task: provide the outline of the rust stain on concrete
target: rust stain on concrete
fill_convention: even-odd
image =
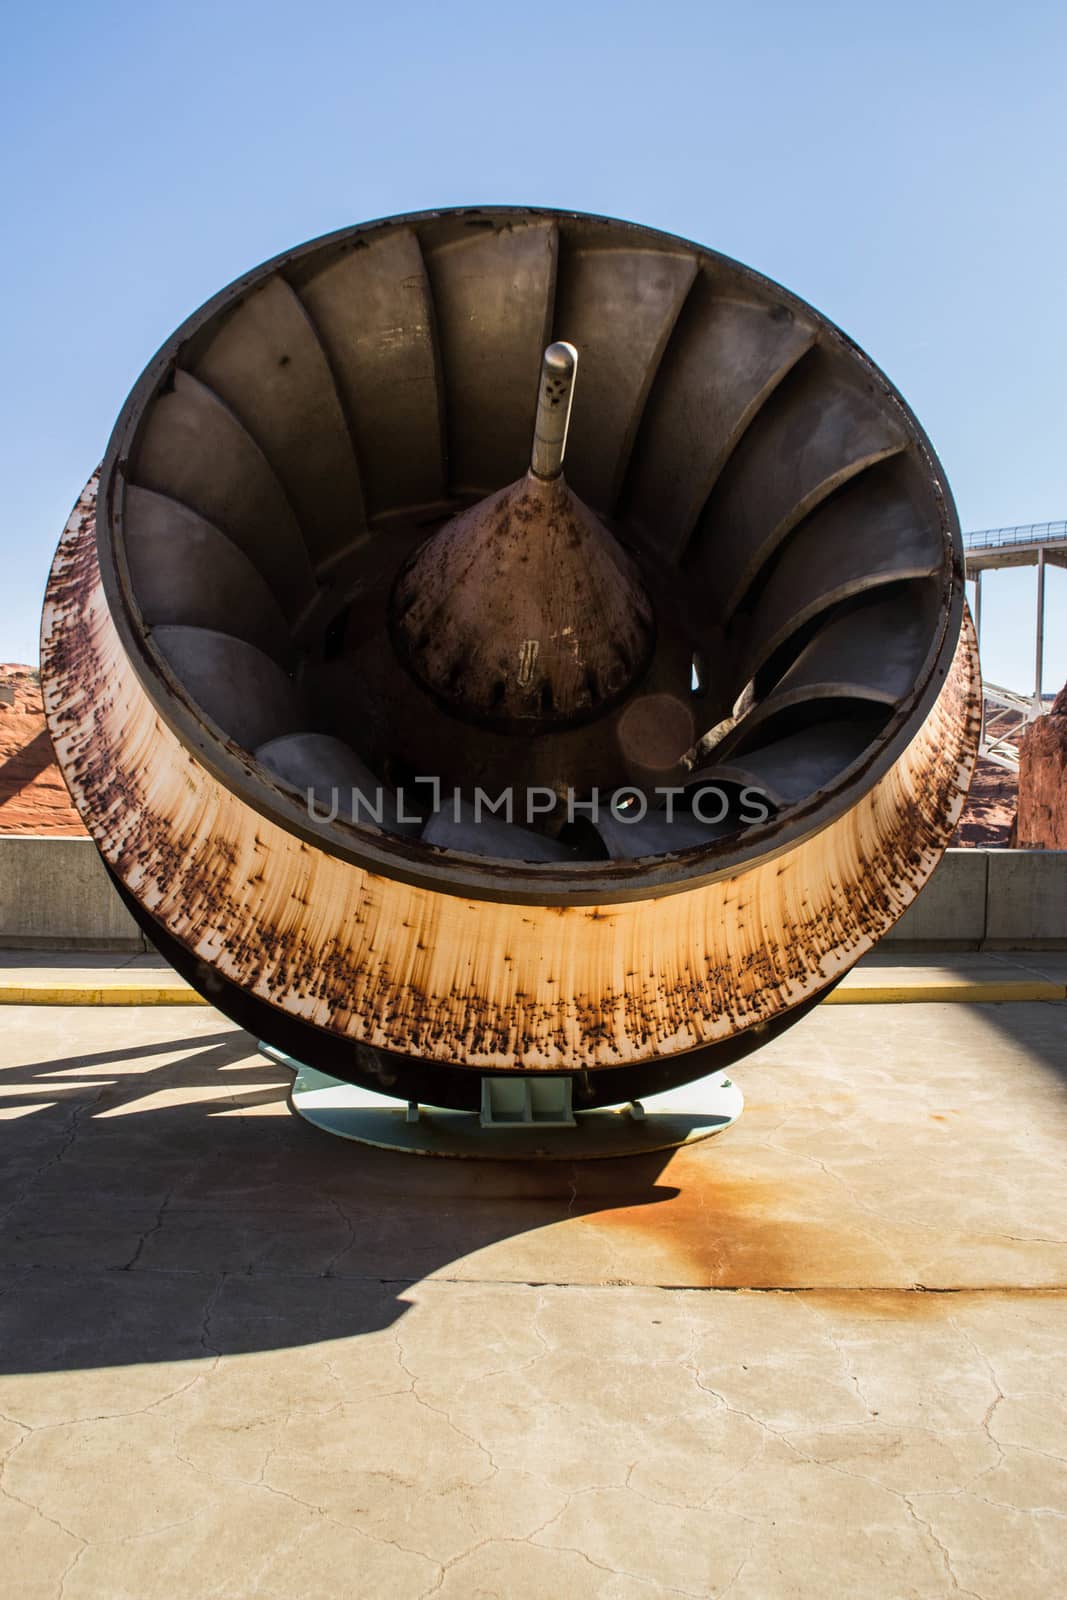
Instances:
[[[655,1184],[646,1158],[597,1165],[616,1169],[613,1174],[585,1170],[577,1176],[573,1212],[580,1225],[619,1238],[619,1262],[643,1258],[645,1267],[650,1247],[661,1260],[656,1272],[661,1283],[707,1287],[806,1287],[814,1269],[823,1280],[835,1266],[842,1271],[856,1252],[856,1240],[847,1229],[829,1228],[813,1218],[819,1208],[815,1178],[794,1172],[786,1184],[737,1174],[715,1158],[720,1153],[704,1143],[655,1157]],[[632,1241],[633,1253],[623,1248],[626,1239]]]

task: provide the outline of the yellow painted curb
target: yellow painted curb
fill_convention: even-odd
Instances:
[[[985,1003],[1057,1001],[1067,1000],[1067,986],[1046,979],[958,980],[912,980],[904,982],[870,983],[843,983],[830,992],[822,1004],[835,1005],[919,1003]],[[99,984],[44,982],[0,985],[0,1005],[85,1006],[152,1006],[209,1004],[194,989],[177,981],[153,984]]]
[[[186,985],[177,983],[148,985],[111,984],[103,985],[52,983],[0,985],[0,1004],[56,1006],[128,1006],[203,1005],[208,1004],[197,992]]]
[[[1061,1001],[1067,998],[1067,988],[1064,984],[1041,979],[941,980],[924,981],[920,979],[893,983],[842,983],[826,997],[825,1004],[953,1003],[987,1003],[1033,1001]]]

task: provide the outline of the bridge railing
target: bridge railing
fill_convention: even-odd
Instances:
[[[974,550],[1016,545],[1028,545],[1067,541],[1067,520],[963,532],[964,550]]]

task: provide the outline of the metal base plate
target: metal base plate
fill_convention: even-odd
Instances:
[[[489,1160],[578,1160],[627,1156],[668,1149],[707,1138],[730,1126],[740,1115],[744,1104],[741,1090],[722,1072],[647,1099],[638,1105],[576,1112],[574,1127],[483,1127],[477,1113],[425,1106],[409,1109],[407,1104],[320,1073],[267,1046],[263,1053],[296,1073],[290,1097],[294,1111],[324,1132],[356,1142],[416,1155]]]

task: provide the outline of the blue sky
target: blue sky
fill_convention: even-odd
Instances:
[[[0,434],[5,502],[0,521],[0,660],[36,660],[39,605],[51,553],[70,506],[102,453],[122,400],[148,358],[177,323],[224,283],[280,249],[351,222],[410,209],[475,202],[530,202],[620,215],[691,237],[750,263],[811,301],[857,339],[902,389],[942,455],[966,528],[1067,517],[1067,8],[1060,3],[791,4],[582,3],[307,3],[55,4],[8,11],[0,70],[0,157],[7,236],[2,262]],[[983,642],[987,677],[1023,690],[1033,685],[1033,569],[994,575],[985,585]],[[1047,687],[1067,679],[1067,571],[1048,575]]]

